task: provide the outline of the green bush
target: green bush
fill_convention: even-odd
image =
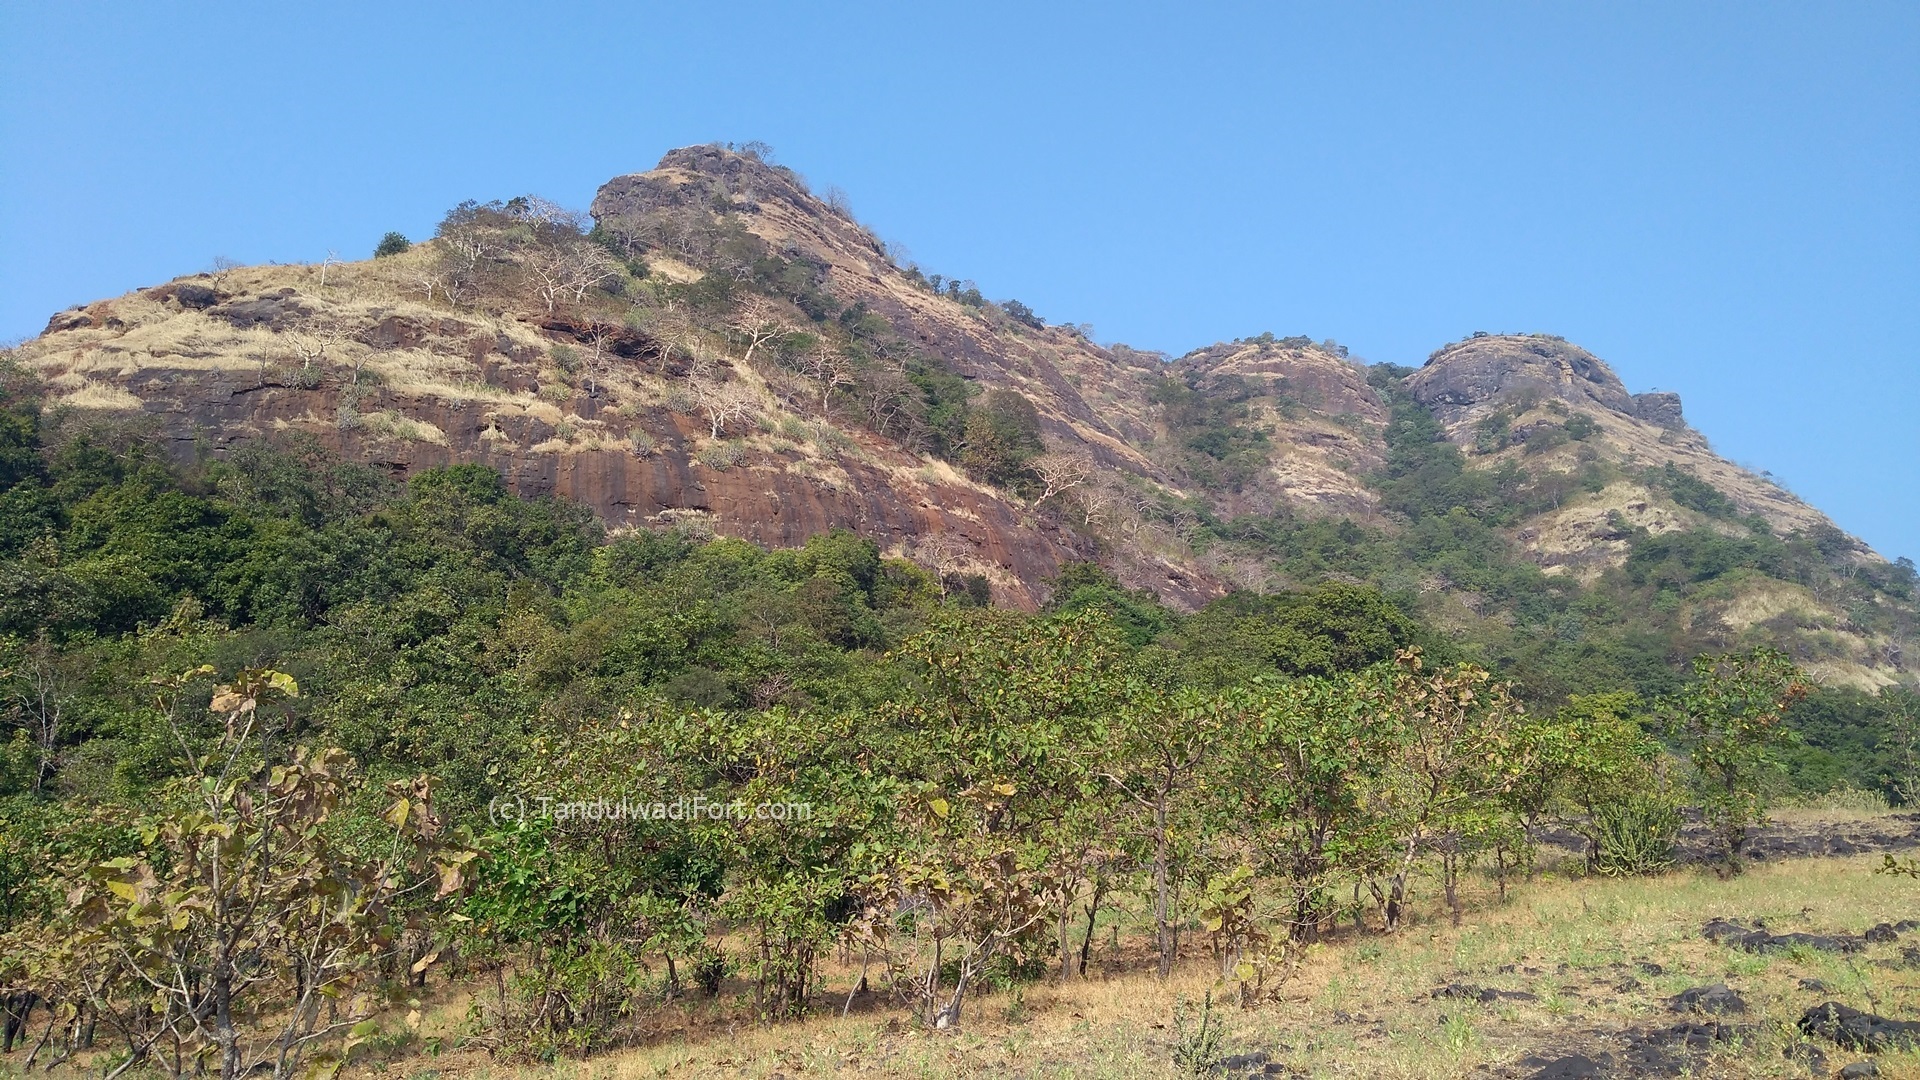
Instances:
[[[1681,822],[1679,811],[1668,801],[1656,795],[1633,794],[1595,808],[1591,821],[1594,849],[1590,857],[1590,867],[1596,873],[1609,876],[1627,876],[1659,873],[1671,867],[1675,860],[1675,845]]]
[[[410,250],[412,243],[405,235],[397,231],[389,231],[383,237],[374,251],[374,258],[381,258],[400,254]]]

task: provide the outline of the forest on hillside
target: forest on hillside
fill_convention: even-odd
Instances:
[[[293,438],[190,465],[172,464],[144,429],[43,408],[37,387],[9,368],[0,436],[0,954],[9,1041],[32,1040],[42,1061],[93,1052],[107,1072],[332,1074],[373,1031],[376,1013],[428,976],[476,979],[485,1035],[505,1052],[549,1059],[633,1040],[660,1002],[739,986],[752,1012],[773,1022],[819,1007],[821,955],[834,947],[866,959],[872,986],[936,1028],[962,1023],[969,994],[1083,968],[1101,915],[1126,897],[1145,908],[1160,969],[1204,949],[1242,1001],[1261,1001],[1294,951],[1338,925],[1391,933],[1412,917],[1460,917],[1462,883],[1524,875],[1545,824],[1577,830],[1591,874],[1637,874],[1671,867],[1683,819],[1704,821],[1726,868],[1773,803],[1836,790],[1905,806],[1920,802],[1920,714],[1910,693],[1823,690],[1775,650],[1673,656],[1658,597],[1726,554],[1684,534],[1636,550],[1614,593],[1570,591],[1520,567],[1490,540],[1500,477],[1462,472],[1452,448],[1406,415],[1385,484],[1414,524],[1392,535],[1338,522],[1217,523],[1219,530],[1302,565],[1383,566],[1397,548],[1561,627],[1573,617],[1612,625],[1605,649],[1565,632],[1556,646],[1504,651],[1450,636],[1364,572],[1275,595],[1240,592],[1183,615],[1089,563],[1068,566],[1037,613],[991,607],[984,581],[926,571],[842,530],[778,551],[684,527],[609,531],[579,505],[513,496],[497,473],[475,464],[421,472],[403,483]],[[1740,557],[1803,558],[1757,530]]]

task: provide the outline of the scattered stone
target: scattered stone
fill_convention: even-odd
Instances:
[[[1870,1059],[1852,1063],[1842,1068],[1838,1074],[1841,1080],[1862,1080],[1879,1075],[1879,1071],[1875,1062]]]
[[[1799,989],[1811,992],[1820,993],[1831,992],[1831,988],[1821,980],[1803,978],[1798,981]]]
[[[1892,927],[1896,932],[1903,933],[1920,928],[1920,920],[1906,919],[1892,924]]]
[[[1539,995],[1524,991],[1513,991],[1479,987],[1470,984],[1452,983],[1429,992],[1432,999],[1455,999],[1491,1003],[1504,1000],[1509,1001],[1531,1002],[1539,1000]]]
[[[1539,1070],[1531,1074],[1527,1080],[1598,1080],[1608,1074],[1603,1065],[1584,1055],[1572,1054],[1546,1062]],[[1530,1063],[1539,1059],[1530,1059]]]
[[[1896,942],[1899,936],[1899,931],[1890,923],[1882,922],[1864,932],[1862,936],[1863,940],[1870,943],[1883,944]]]
[[[1799,1030],[1810,1035],[1819,1035],[1845,1048],[1872,1052],[1909,1047],[1920,1048],[1920,1021],[1897,1021],[1852,1008],[1838,1002],[1828,1002],[1808,1010],[1799,1021]]]
[[[1291,1067],[1273,1060],[1270,1054],[1264,1051],[1255,1051],[1250,1053],[1230,1055],[1213,1064],[1212,1071],[1215,1075],[1238,1077],[1289,1077],[1298,1075]]]
[[[1650,977],[1658,977],[1665,974],[1665,970],[1660,964],[1643,961],[1636,965],[1636,970],[1641,974]]]
[[[1747,1011],[1747,1002],[1723,983],[1689,988],[1668,1000],[1669,1010],[1676,1012],[1694,1012],[1721,1015],[1743,1013]]]
[[[1829,1071],[1826,1054],[1818,1047],[1804,1041],[1798,1041],[1788,1045],[1785,1054],[1788,1060],[1799,1064],[1814,1076],[1826,1076]]]
[[[1755,933],[1764,933],[1764,929],[1757,931],[1725,919],[1715,918],[1703,925],[1702,936],[1716,943],[1735,943]]]
[[[1757,928],[1750,928],[1722,919],[1714,919],[1703,926],[1703,936],[1712,941],[1751,952],[1762,953],[1780,952],[1802,947],[1828,952],[1851,953],[1859,951],[1865,947],[1865,942],[1860,938],[1844,935],[1818,935],[1799,932],[1776,935],[1767,931],[1762,924],[1756,924]]]

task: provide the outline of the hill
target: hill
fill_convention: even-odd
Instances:
[[[1912,563],[1890,564],[1781,487],[1716,456],[1671,395],[1631,394],[1601,359],[1549,335],[1478,335],[1440,349],[1418,370],[1356,364],[1338,344],[1262,334],[1171,357],[1093,342],[1080,328],[1048,323],[1019,301],[990,302],[976,285],[898,263],[868,227],[760,153],[704,145],[670,151],[655,169],[609,180],[585,217],[532,198],[456,207],[431,241],[362,263],[224,268],[61,313],[17,353],[45,383],[52,409],[147,423],[181,461],[222,457],[245,443],[298,436],[399,477],[462,461],[492,466],[522,495],[563,494],[618,528],[680,523],[783,548],[844,526],[934,570],[944,583],[1033,609],[1065,566],[1097,559],[1126,586],[1188,611],[1235,589],[1272,592],[1333,580],[1363,581],[1549,695],[1625,681],[1657,691],[1686,657],[1705,650],[1774,643],[1829,683],[1869,689],[1912,680],[1905,661],[1915,624]]]

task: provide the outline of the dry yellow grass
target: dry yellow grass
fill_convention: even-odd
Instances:
[[[77,388],[54,399],[54,403],[80,409],[130,411],[140,411],[141,403],[139,398],[123,388],[99,383],[85,382]]]
[[[1756,956],[1705,941],[1699,929],[1708,918],[1763,919],[1773,931],[1858,932],[1880,921],[1920,915],[1920,882],[1872,874],[1876,857],[1765,864],[1730,882],[1692,871],[1627,881],[1548,878],[1517,886],[1504,904],[1482,880],[1466,924],[1455,930],[1440,920],[1421,921],[1395,935],[1349,935],[1312,947],[1275,1002],[1250,1009],[1224,1008],[1228,1052],[1262,1050],[1303,1074],[1319,1077],[1446,1078],[1529,1074],[1516,1064],[1532,1055],[1617,1052],[1623,1032],[1668,1027],[1683,1020],[1664,1001],[1685,988],[1724,981],[1750,1003],[1748,1039],[1695,1060],[1695,1076],[1742,1078],[1806,1076],[1785,1054],[1794,1021],[1807,1007],[1830,998],[1898,1018],[1920,1016],[1920,970],[1882,966],[1899,948],[1882,944],[1855,958],[1810,951]],[[1094,978],[1062,984],[1053,981],[973,998],[958,1033],[923,1031],[902,1008],[883,1002],[838,1015],[855,970],[831,964],[814,1019],[772,1027],[755,1024],[738,1001],[697,999],[659,1012],[651,1045],[547,1066],[496,1061],[456,1045],[471,999],[460,989],[438,991],[417,1034],[455,1049],[355,1068],[407,1080],[636,1080],[654,1077],[793,1077],[840,1076],[1169,1078],[1175,1009],[1219,988],[1202,946],[1165,984],[1154,978],[1141,946],[1137,912],[1124,912],[1132,932],[1116,952],[1102,929]],[[1535,1001],[1488,1004],[1432,999],[1431,989],[1455,981],[1537,994]],[[1920,1054],[1876,1054],[1883,1078],[1920,1078]],[[1823,1044],[1831,1069],[1864,1056]],[[1800,987],[1809,978],[1828,984],[1820,993]]]

